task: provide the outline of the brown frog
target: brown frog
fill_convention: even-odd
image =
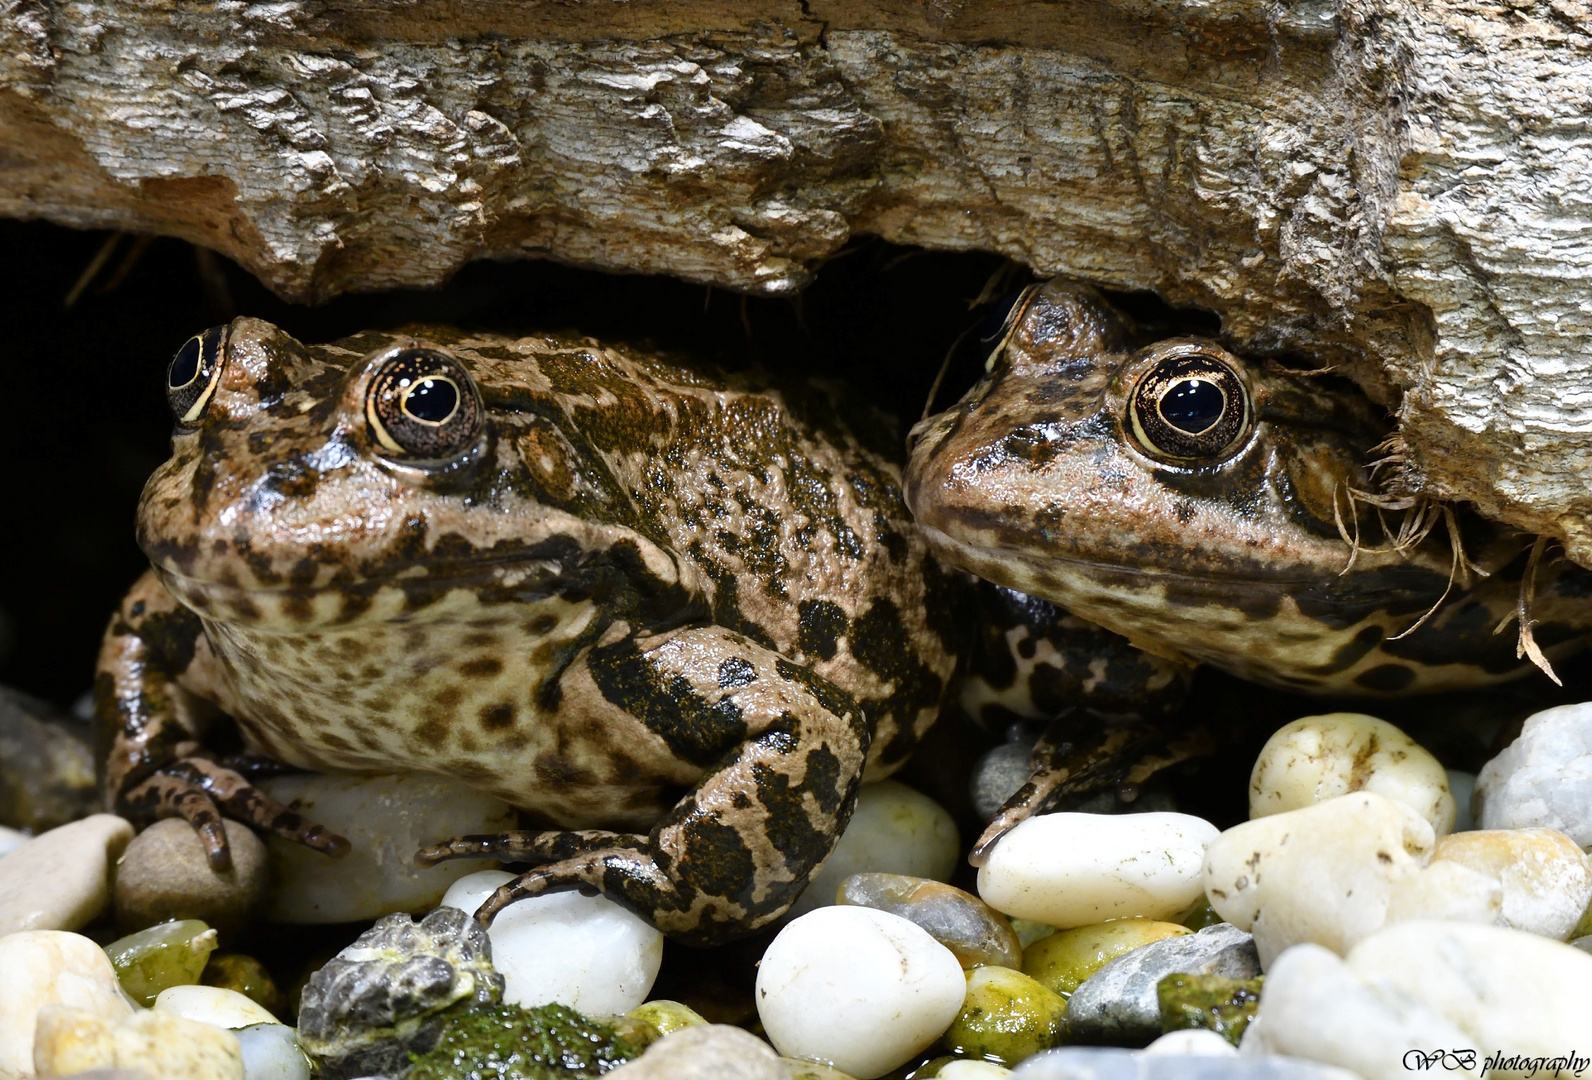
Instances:
[[[949,562],[990,581],[1054,603],[1172,661],[1211,664],[1250,680],[1300,692],[1360,695],[1420,693],[1485,685],[1526,673],[1514,636],[1494,632],[1524,609],[1546,660],[1581,647],[1592,620],[1592,575],[1568,562],[1540,560],[1542,543],[1464,513],[1390,495],[1369,467],[1389,434],[1389,419],[1348,383],[1236,356],[1213,341],[1199,338],[1148,339],[1089,288],[1056,281],[1028,289],[1017,303],[985,376],[958,404],[915,428],[904,497],[931,547]],[[1381,512],[1392,504],[1406,507],[1412,528],[1402,529]]]
[[[369,333],[331,345],[305,346],[262,321],[243,319],[192,338],[171,362],[166,388],[177,422],[171,458],[149,480],[138,511],[138,540],[153,564],[110,623],[99,664],[97,703],[110,805],[138,821],[179,814],[198,827],[213,865],[227,865],[224,813],[334,855],[347,845],[250,786],[251,757],[220,761],[204,751],[205,722],[217,712],[234,717],[249,753],[307,770],[444,772],[505,799],[548,828],[438,844],[425,860],[489,853],[539,864],[490,898],[479,915],[552,888],[591,887],[643,913],[668,934],[704,943],[747,931],[776,918],[805,886],[848,821],[861,782],[896,770],[936,715],[963,648],[965,586],[930,556],[903,507],[889,426],[815,387],[780,386],[581,338]]]

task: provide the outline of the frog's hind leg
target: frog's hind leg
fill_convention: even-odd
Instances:
[[[684,941],[707,945],[745,934],[779,917],[809,883],[852,816],[870,739],[869,729],[854,699],[821,678],[737,633],[710,625],[637,644],[633,638],[591,648],[565,675],[563,692],[589,691],[661,739],[672,756],[705,769],[700,782],[642,837],[615,833],[528,834],[499,838],[498,854],[543,858],[570,849],[573,854],[528,871],[498,890],[476,914],[486,924],[507,904],[553,890],[588,887],[640,913],[665,933]],[[483,853],[478,839],[460,845],[442,844],[421,853],[422,861]]]

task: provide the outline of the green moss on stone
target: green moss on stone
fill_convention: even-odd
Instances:
[[[1237,980],[1215,975],[1172,974],[1162,978],[1157,986],[1162,1032],[1195,1028],[1209,1028],[1237,1045],[1254,1014],[1260,998],[1263,978]]]
[[[424,1054],[410,1055],[413,1066],[405,1080],[576,1080],[603,1075],[641,1053],[607,1024],[596,1022],[563,1005],[547,1005],[532,1009],[502,1004],[473,1012],[462,1012],[449,1018],[436,1045]]]

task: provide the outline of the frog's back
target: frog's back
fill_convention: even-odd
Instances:
[[[903,503],[893,428],[881,414],[847,420],[844,401],[819,387],[723,373],[676,358],[572,336],[542,335],[516,339],[464,335],[423,328],[416,335],[437,341],[473,369],[487,407],[513,436],[539,501],[635,530],[675,556],[700,585],[706,620],[737,631],[855,695],[876,728],[870,771],[876,776],[902,763],[937,711],[956,664],[961,629],[953,609],[965,590],[926,550]]]

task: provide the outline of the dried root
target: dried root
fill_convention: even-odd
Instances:
[[[1563,685],[1550,663],[1535,640],[1533,630],[1536,623],[1531,614],[1535,591],[1536,577],[1542,558],[1550,541],[1549,537],[1539,535],[1532,545],[1519,592],[1515,611],[1503,619],[1494,630],[1495,634],[1500,633],[1513,621],[1518,620],[1517,658],[1527,658],[1557,685]]]

